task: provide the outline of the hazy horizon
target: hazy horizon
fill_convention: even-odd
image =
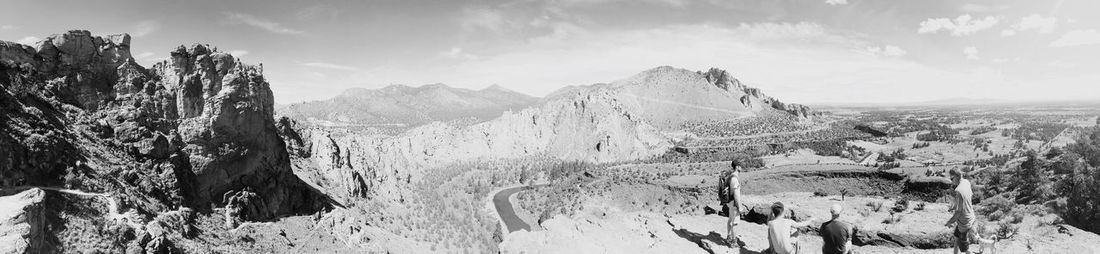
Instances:
[[[539,98],[563,86],[614,82],[660,65],[693,70],[724,69],[743,82],[785,102],[809,104],[921,102],[962,97],[975,97],[1016,101],[1087,100],[1098,98],[1100,76],[1088,67],[1100,65],[1100,17],[1090,14],[1099,4],[1088,1],[934,1],[904,2],[869,0],[777,1],[652,0],[631,2],[614,0],[501,1],[378,1],[368,2],[340,1],[320,3],[293,1],[161,2],[113,0],[109,1],[9,1],[0,13],[0,40],[28,43],[66,30],[81,29],[100,35],[123,33],[133,34],[132,54],[144,67],[162,59],[177,46],[205,42],[254,64],[263,63],[278,104],[330,98],[349,88],[379,88],[392,84],[418,85],[440,83],[477,90],[494,84]],[[64,20],[82,20],[76,28]]]

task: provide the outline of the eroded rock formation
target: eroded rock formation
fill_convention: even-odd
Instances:
[[[172,57],[146,70],[130,56],[130,35],[93,36],[87,31],[71,31],[48,37],[32,46],[0,41],[0,112],[0,133],[0,168],[4,186],[61,186],[70,188],[133,193],[132,200],[142,211],[159,212],[184,206],[197,207],[228,205],[222,194],[251,192],[244,219],[261,220],[284,214],[307,213],[325,205],[324,200],[290,171],[288,153],[275,125],[272,92],[259,67],[245,64],[234,57],[205,45],[181,46],[170,53]]]

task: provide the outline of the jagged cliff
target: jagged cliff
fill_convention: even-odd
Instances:
[[[655,156],[663,153],[672,146],[671,142],[641,118],[628,111],[620,101],[606,93],[588,93],[581,95],[559,98],[519,112],[506,112],[499,118],[486,122],[469,126],[460,126],[437,122],[416,128],[396,136],[364,135],[348,134],[324,128],[309,128],[301,131],[305,148],[289,148],[302,151],[307,164],[318,167],[324,179],[337,185],[329,189],[331,195],[345,198],[366,197],[368,193],[389,192],[394,188],[373,189],[374,186],[392,186],[417,181],[428,169],[466,160],[490,158],[519,158],[531,156],[548,156],[565,160],[600,162],[623,161]]]
[[[743,94],[736,99],[746,107],[760,106],[753,102],[760,102],[774,109],[780,110],[804,118],[809,118],[818,114],[809,107],[801,104],[785,103],[781,102],[777,99],[766,95],[759,89],[746,86],[731,75],[728,71],[715,68],[712,68],[705,72],[700,71],[696,73],[703,75],[708,82],[725,91],[738,92]]]
[[[240,220],[263,220],[286,214],[308,213],[326,205],[324,199],[291,172],[288,154],[275,126],[273,96],[260,68],[242,63],[230,54],[219,52],[206,45],[181,46],[171,52],[171,58],[147,69],[136,63],[129,52],[130,35],[93,36],[87,31],[70,31],[48,37],[33,47],[9,42],[0,42],[0,155],[1,188],[54,187],[108,193],[124,193],[125,203],[141,212],[153,214],[185,207],[205,209],[211,204],[226,208],[231,225]]]

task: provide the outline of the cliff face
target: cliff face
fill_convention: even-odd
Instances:
[[[456,162],[479,159],[520,158],[532,156],[547,156],[564,160],[599,162],[624,161],[655,156],[664,153],[672,146],[671,142],[641,117],[630,111],[629,102],[616,97],[612,91],[594,91],[563,96],[518,112],[505,112],[500,118],[468,126],[459,126],[438,122],[415,128],[396,136],[360,135],[344,135],[339,130],[312,128],[301,131],[307,147],[290,149],[308,151],[304,165],[317,167],[318,176],[324,180],[309,182],[328,182],[337,186],[321,187],[330,191],[330,195],[347,200],[377,194],[385,196],[397,196],[395,186],[418,181],[429,169]]]
[[[324,205],[316,194],[290,171],[288,154],[275,126],[272,92],[259,67],[244,64],[229,54],[218,52],[205,45],[182,46],[171,52],[171,58],[147,69],[134,62],[129,51],[129,35],[93,36],[88,31],[70,31],[48,37],[33,47],[0,41],[0,106],[0,133],[0,171],[4,176],[3,186],[53,186],[135,194],[132,201],[143,210],[157,212],[183,206],[204,207],[209,204],[243,206],[239,219],[260,220],[278,215],[307,212]]]

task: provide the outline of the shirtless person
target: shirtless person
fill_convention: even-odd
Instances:
[[[742,211],[742,207],[741,188],[739,178],[739,174],[742,169],[737,160],[733,160],[731,163],[732,172],[721,177],[725,178],[719,183],[721,184],[720,195],[723,195],[723,200],[728,210],[728,217],[727,226],[728,230],[727,241],[731,248],[738,248],[738,238],[734,229],[741,219]]]

